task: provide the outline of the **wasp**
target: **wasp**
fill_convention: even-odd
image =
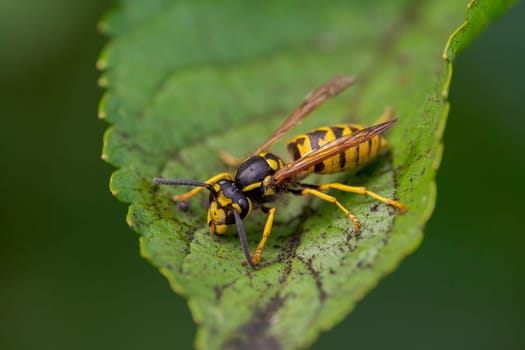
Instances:
[[[267,150],[326,100],[337,95],[351,85],[355,79],[349,75],[341,75],[333,78],[309,94],[267,140],[246,159],[240,163],[230,156],[222,156],[223,160],[230,165],[239,165],[233,174],[228,172],[220,173],[203,182],[179,179],[154,178],[154,182],[158,184],[195,187],[188,192],[171,198],[175,202],[188,200],[204,189],[209,190],[209,203],[207,219],[211,234],[225,234],[229,225],[236,225],[246,262],[253,268],[259,263],[263,249],[271,232],[276,210],[272,204],[285,193],[304,196],[311,195],[336,205],[353,223],[354,232],[358,232],[360,228],[359,220],[333,196],[324,192],[332,189],[369,196],[396,208],[401,212],[406,212],[406,207],[398,201],[386,198],[363,187],[355,187],[340,183],[329,183],[314,185],[301,182],[306,176],[314,173],[321,174],[331,174],[358,168],[368,164],[377,157],[387,145],[387,140],[380,135],[397,121],[392,118],[392,108],[387,108],[378,122],[372,126],[364,128],[358,125],[344,124],[318,128],[309,132],[295,137],[286,146],[293,160],[287,164],[278,156]],[[255,209],[261,209],[267,216],[260,241],[252,258],[247,242],[243,221]]]

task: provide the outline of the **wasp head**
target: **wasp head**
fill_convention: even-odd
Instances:
[[[216,181],[209,183],[190,180],[176,179],[155,178],[154,183],[165,185],[188,186],[206,188],[210,193],[209,198],[208,219],[208,223],[211,233],[224,234],[227,230],[228,225],[236,224],[246,260],[253,267],[248,248],[245,233],[242,223],[242,219],[248,215],[252,209],[252,202],[243,192],[230,177],[223,177]],[[175,200],[183,200],[191,197],[197,192],[192,191],[180,196]]]
[[[226,232],[228,225],[235,224],[236,222],[234,212],[235,210],[239,214],[240,218],[244,218],[250,213],[252,206],[250,199],[246,197],[240,189],[236,186],[234,181],[227,179],[221,179],[211,186],[213,190],[210,190],[208,217],[208,224],[211,232],[213,233],[222,234]]]

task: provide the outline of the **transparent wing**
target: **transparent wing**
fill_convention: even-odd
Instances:
[[[346,75],[340,75],[333,78],[308,95],[298,108],[291,113],[288,117],[279,127],[252,155],[256,155],[268,149],[268,148],[279,140],[302,120],[323,103],[330,98],[335,96],[351,85],[355,80],[354,76]]]

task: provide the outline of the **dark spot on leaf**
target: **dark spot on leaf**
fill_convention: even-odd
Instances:
[[[365,262],[361,260],[357,262],[357,267],[361,269],[371,269],[373,266],[373,264],[369,262]]]
[[[319,297],[320,303],[323,303],[327,297],[327,294],[324,289],[321,277],[319,271],[315,270],[313,267],[312,262],[315,257],[309,258],[309,259],[305,261],[302,257],[298,257],[298,261],[299,259],[307,268],[314,279],[316,284],[316,287],[319,293]]]
[[[347,249],[345,249],[345,246],[339,246],[338,249],[341,254],[343,254],[347,253]]]
[[[375,204],[370,207],[370,211],[373,212],[377,212],[379,207],[379,204],[377,203]]]
[[[272,318],[275,314],[283,305],[286,298],[282,298],[276,294],[269,302],[265,308],[255,310],[251,319],[238,330],[237,334],[224,345],[224,349],[240,349],[259,349],[278,350],[282,348],[282,347],[276,338],[267,332],[272,324]]]
[[[229,288],[230,287],[234,284],[235,280],[231,282],[224,285],[218,286],[214,286],[214,290],[215,294],[217,300],[220,300],[225,289]]]
[[[190,203],[186,201],[176,202],[176,207],[179,211],[183,212],[187,212],[188,211],[190,207]]]

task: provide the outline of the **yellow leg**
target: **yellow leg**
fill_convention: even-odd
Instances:
[[[237,168],[243,161],[245,159],[241,158],[237,158],[233,156],[229,153],[225,151],[220,151],[218,155],[220,160],[228,166]]]
[[[394,108],[391,106],[386,106],[383,113],[380,117],[374,124],[375,125],[383,123],[391,120],[393,116],[394,112]]]
[[[358,187],[350,186],[338,183],[329,183],[323,184],[317,188],[322,191],[330,189],[335,189],[347,192],[359,194],[371,197],[376,199],[382,202],[395,207],[399,209],[403,213],[407,212],[407,208],[401,203],[397,201],[389,199],[368,190],[364,187]]]
[[[352,221],[354,225],[354,231],[357,232],[360,230],[360,224],[357,218],[347,209],[334,197],[321,192],[318,190],[310,188],[305,188],[301,191],[301,195],[305,195],[310,194],[315,196],[323,200],[336,204]]]
[[[172,197],[172,201],[176,202],[180,201],[184,201],[189,199],[196,195],[198,193],[206,187],[195,187],[190,191],[180,195],[176,195]],[[217,182],[218,180],[223,179],[231,179],[231,175],[228,173],[224,172],[216,175],[206,181],[204,181],[208,184],[213,184]]]
[[[271,232],[272,227],[274,219],[275,212],[275,208],[270,208],[269,210],[267,219],[264,228],[261,241],[259,243],[256,249],[254,256],[252,257],[252,261],[255,266],[259,262],[263,248]]]

